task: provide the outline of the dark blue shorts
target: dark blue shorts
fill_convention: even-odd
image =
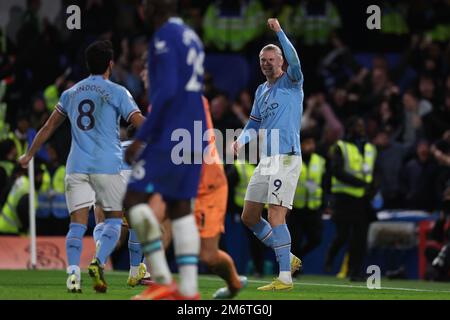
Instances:
[[[170,153],[160,152],[149,152],[140,157],[134,166],[128,184],[128,191],[148,193],[160,193],[166,201],[175,200],[189,200],[196,197],[199,184],[202,164],[184,164],[176,165],[172,163]]]

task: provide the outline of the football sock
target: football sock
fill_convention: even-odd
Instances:
[[[267,246],[273,249],[274,247],[275,240],[275,236],[272,228],[268,221],[264,220],[266,219],[261,218],[261,219],[257,224],[250,228],[257,238],[261,241]],[[289,255],[289,262],[293,262],[292,261],[295,256],[290,252]]]
[[[81,271],[79,266],[75,265],[69,265],[66,270],[67,274],[71,275],[72,273],[76,275],[77,279],[80,280],[81,278]]]
[[[143,255],[139,241],[136,233],[133,229],[129,229],[129,236],[128,245],[130,262],[130,266],[133,267],[138,267],[142,260]]]
[[[120,237],[122,221],[124,221],[120,218],[110,218],[105,220],[104,230],[99,240],[99,247],[96,256],[102,265],[104,265],[109,255],[113,252]]]
[[[190,214],[172,221],[172,230],[175,255],[180,275],[180,281],[179,290],[181,294],[187,297],[192,297],[198,293],[198,257],[200,249],[200,239],[194,215]]]
[[[250,228],[257,238],[261,241],[267,246],[271,248],[273,248],[274,242],[274,236],[272,228],[268,221],[264,220],[266,219],[261,218],[259,222],[257,224]]]
[[[82,239],[87,229],[86,225],[78,223],[70,223],[68,232],[66,238],[66,250],[68,265],[69,265],[68,272],[70,274],[74,270],[79,272],[79,266],[82,249]],[[69,271],[70,267],[70,273]]]
[[[93,235],[94,241],[96,244],[97,246],[97,241],[99,241],[101,236],[103,232],[105,223],[103,222],[97,223],[93,231]]]
[[[291,239],[289,231],[286,224],[282,224],[273,228],[273,233],[275,238],[274,249],[277,260],[279,264],[279,277],[283,282],[288,283],[292,283],[290,263],[290,259]]]
[[[162,245],[160,226],[151,208],[146,204],[139,204],[131,208],[129,212],[130,220],[133,229],[136,233],[140,243],[142,251],[148,261],[151,261],[150,270],[153,278],[157,283],[169,285],[172,281],[172,277],[167,263],[164,249]]]

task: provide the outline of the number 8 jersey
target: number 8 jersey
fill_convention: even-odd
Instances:
[[[71,125],[72,142],[66,170],[67,174],[77,173],[92,174],[118,174],[122,168],[123,154],[120,141],[120,116],[128,121],[135,112],[140,112],[130,93],[123,87],[105,79],[100,75],[91,75],[63,93],[57,106],[56,110],[69,118]]]

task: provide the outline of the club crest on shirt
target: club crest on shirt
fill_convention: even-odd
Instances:
[[[159,54],[160,54],[164,53],[168,51],[168,49],[166,41],[162,40],[157,40],[159,39],[155,38],[154,44],[156,52],[154,53]]]

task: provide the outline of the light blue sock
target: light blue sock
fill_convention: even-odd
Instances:
[[[133,266],[139,266],[143,258],[143,253],[136,233],[133,229],[129,229],[129,236],[128,245],[130,261],[130,265]]]
[[[68,263],[69,266],[79,266],[80,262],[80,258],[82,250],[82,240],[85,233],[87,229],[86,225],[78,223],[70,223],[68,232],[66,238],[66,251]]]
[[[272,229],[275,239],[274,244],[274,249],[277,260],[279,264],[280,271],[290,271],[290,260],[291,238],[290,233],[288,229],[286,223],[281,225],[277,226]]]
[[[100,238],[104,230],[104,227],[105,223],[103,222],[99,222],[101,223],[96,224],[95,229],[94,227],[93,234],[94,241],[96,244],[99,239],[100,241]]]
[[[96,256],[102,265],[104,265],[107,259],[114,249],[120,236],[122,221],[122,219],[118,218],[105,219],[104,230],[100,238],[100,242],[98,251]]]
[[[259,240],[263,242],[267,247],[273,248],[275,240],[274,238],[274,234],[271,226],[268,221],[264,220],[266,219],[261,218],[261,219],[257,224],[250,228]]]

